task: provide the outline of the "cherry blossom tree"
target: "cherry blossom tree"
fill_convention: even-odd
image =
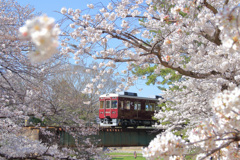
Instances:
[[[39,19],[34,17],[40,14],[34,12],[34,8],[19,5],[15,0],[2,0],[0,3],[1,12],[0,13],[0,33],[0,93],[0,159],[35,159],[39,158],[46,159],[59,159],[63,158],[68,159],[75,157],[75,159],[86,159],[97,154],[96,146],[91,143],[93,142],[85,137],[95,133],[96,129],[93,125],[86,128],[86,122],[69,112],[57,110],[61,108],[51,101],[52,81],[55,75],[63,72],[67,63],[65,56],[59,54],[53,55],[58,49],[56,48],[59,29],[55,26],[54,19],[43,16]],[[32,117],[45,124],[45,119],[57,117],[62,116],[61,125],[57,125],[58,128],[62,127],[66,131],[71,130],[71,127],[76,127],[75,131],[70,133],[78,139],[82,138],[81,144],[76,144],[75,149],[67,148],[63,146],[59,146],[58,143],[54,141],[57,137],[47,129],[41,128],[41,133],[50,138],[46,143],[37,139],[33,140],[23,134],[26,132],[25,124],[27,120]],[[41,124],[31,124],[39,128]],[[26,21],[27,25],[19,30],[25,23]],[[44,60],[44,62],[36,63]],[[33,21],[28,20],[33,18]]]
[[[105,73],[105,78],[102,82],[96,83],[98,76],[98,71],[93,69],[90,73],[86,72],[86,68],[84,66],[76,65],[69,65],[64,67],[65,71],[59,74],[55,75],[51,83],[51,93],[50,91],[51,102],[58,106],[57,110],[60,110],[61,113],[63,109],[70,113],[66,115],[71,115],[73,112],[77,114],[88,123],[96,123],[96,119],[98,115],[99,98],[99,94],[110,93],[114,91],[120,81],[112,77],[113,76]],[[92,81],[94,84],[94,88],[93,94],[85,94],[84,90],[87,84]],[[101,88],[101,83],[108,84],[103,88]],[[64,115],[57,117],[61,119]]]
[[[51,80],[49,90],[47,95],[52,106],[52,110],[53,110],[52,114],[44,116],[44,124],[47,126],[57,126],[63,129],[75,139],[76,146],[74,148],[75,154],[77,158],[89,159],[96,156],[100,159],[106,159],[107,157],[102,154],[100,149],[96,145],[100,140],[93,136],[97,134],[98,125],[97,122],[99,103],[99,94],[107,93],[111,93],[116,87],[119,81],[108,74],[105,74],[105,78],[104,82],[99,83],[107,83],[107,87],[103,88],[98,83],[94,83],[93,92],[92,94],[86,94],[84,90],[87,84],[92,81],[97,81],[98,75],[97,70],[91,70],[91,72],[86,72],[86,68],[84,66],[68,64],[62,67],[63,71],[55,75]],[[54,141],[60,141],[58,138]]]
[[[34,48],[31,42],[23,41],[19,36],[18,29],[29,19],[33,18],[34,14],[34,9],[27,6],[21,6],[15,1],[10,0],[8,1],[3,0],[0,3],[1,10],[0,15],[1,20],[0,25],[1,29],[0,40],[1,49],[0,50],[0,83],[1,81],[0,90],[0,98],[1,96],[0,107],[0,157],[8,159],[15,158],[36,158],[40,156],[52,156],[60,157],[68,154],[63,152],[58,154],[54,154],[58,149],[56,145],[49,146],[37,141],[31,140],[20,134],[23,133],[24,121],[28,119],[30,114],[40,118],[44,115],[43,114],[50,111],[51,105],[46,100],[44,95],[47,79],[54,72],[51,72],[51,68],[58,68],[62,63],[58,55],[54,61],[46,62],[42,64],[31,64],[28,57],[29,48]]]
[[[166,129],[166,132],[156,137],[144,151],[144,155],[150,159],[160,158],[169,159],[183,159],[195,149],[198,160],[210,157],[228,159],[239,159],[238,151],[239,137],[238,121],[239,117],[239,56],[239,1],[235,1],[223,0],[219,1],[205,0],[173,0],[169,1],[159,0],[124,0],[120,1],[113,1],[105,6],[100,3],[88,5],[86,10],[61,8],[61,12],[69,24],[69,29],[61,34],[67,38],[61,40],[61,54],[64,55],[74,54],[74,58],[76,63],[89,61],[91,58],[100,64],[92,67],[95,71],[99,67],[99,76],[102,77],[106,73],[122,77],[122,84],[120,84],[116,91],[125,90],[134,85],[139,78],[130,71],[137,65],[143,69],[156,65],[155,73],[161,72],[161,69],[168,68],[174,70],[176,74],[182,75],[182,80],[174,82],[172,86],[178,86],[178,90],[174,90],[169,89],[164,92],[164,96],[167,101],[165,107],[154,116],[161,122],[168,125],[158,125],[155,127]],[[184,140],[176,136],[171,132],[184,126],[188,128],[188,139]],[[89,84],[85,88],[86,93],[92,93],[93,85]],[[99,11],[95,10],[99,7]]]
[[[182,75],[182,80],[172,84],[175,86],[179,86],[179,90],[172,91],[171,88],[164,92],[164,97],[168,100],[166,108],[170,108],[170,110],[164,108],[154,116],[159,119],[161,123],[168,122],[167,125],[158,125],[157,128],[163,128],[167,130],[166,135],[172,130],[188,125],[189,128],[194,127],[202,121],[215,115],[211,103],[216,94],[225,90],[232,90],[239,85],[238,60],[239,62],[238,50],[239,44],[238,39],[239,35],[238,26],[238,1],[208,1],[204,0],[190,1],[152,1],[148,0],[144,2],[140,0],[137,1],[124,0],[120,2],[113,2],[105,6],[90,4],[86,14],[77,8],[77,10],[62,8],[61,12],[71,23],[69,32],[63,33],[67,38],[61,41],[62,49],[62,54],[73,53],[77,62],[91,57],[99,62],[99,67],[104,67],[102,72],[109,72],[117,75],[121,73],[123,83],[117,90],[128,89],[139,78],[131,74],[131,71],[134,66],[138,66],[143,69],[157,64],[157,68],[153,71],[158,74],[162,68],[169,68],[175,71],[176,74]],[[220,150],[215,146],[204,151],[205,156],[209,156]],[[176,155],[179,153],[185,153],[180,150],[177,152],[170,152],[165,155],[167,157]],[[162,151],[151,150],[151,145],[149,151],[158,154]],[[99,11],[93,16],[92,12],[100,7]],[[126,69],[121,68],[119,64],[124,64]],[[228,156],[225,154],[219,154],[219,156]],[[222,145],[225,150],[227,145]],[[147,154],[150,159],[152,154]],[[183,146],[176,142],[181,148]]]

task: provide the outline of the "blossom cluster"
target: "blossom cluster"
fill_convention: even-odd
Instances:
[[[195,3],[183,0],[179,1],[171,1],[169,4],[173,3],[175,7],[171,8],[167,15],[158,13],[165,13],[165,8],[160,6],[154,1],[136,1],[136,4],[125,0],[115,4],[109,3],[107,7],[100,8],[98,13],[91,17],[92,8],[97,9],[93,4],[88,4],[89,13],[84,14],[82,10],[69,8],[62,8],[61,13],[74,19],[69,26],[73,29],[70,35],[72,39],[76,41],[77,49],[71,50],[67,44],[69,39],[62,40],[63,47],[62,54],[74,53],[74,58],[77,64],[82,55],[87,55],[95,60],[102,59],[107,63],[100,62],[98,69],[101,75],[103,73],[113,74],[113,70],[122,69],[114,67],[117,65],[108,65],[111,61],[115,62],[128,61],[127,65],[127,76],[121,76],[125,79],[122,84],[126,87],[117,88],[115,91],[126,90],[135,84],[133,76],[129,74],[133,65],[137,65],[144,69],[148,67],[146,64],[155,64],[159,66],[154,71],[158,74],[163,67],[159,62],[159,59],[150,52],[156,54],[157,50],[152,50],[152,47],[159,42],[163,42],[161,45],[161,60],[167,62],[175,67],[182,67],[192,71],[205,72],[211,69],[223,72],[233,65],[235,60],[231,55],[228,59],[234,59],[231,63],[226,64],[226,59],[219,58],[223,51],[221,47],[216,48],[214,44],[205,45],[208,41],[205,35],[213,36],[215,28],[220,22],[216,17],[220,16],[224,17],[221,13],[215,15],[205,8],[198,10],[196,20],[190,23],[189,18],[196,13],[196,8],[203,4],[199,2]],[[121,47],[104,48],[108,44],[113,44],[113,39],[118,40],[122,43]],[[183,64],[185,52],[192,58],[188,64]],[[217,2],[213,4],[217,7],[221,7]],[[144,17],[144,21],[139,21],[139,17]],[[229,5],[235,5],[235,2],[229,2]],[[219,68],[216,63],[221,64]],[[209,53],[205,54],[206,49]],[[150,41],[149,44],[144,41]],[[212,51],[216,50],[217,54]],[[98,47],[98,51],[94,50]],[[131,3],[135,5],[130,6]],[[138,47],[143,45],[145,47]],[[135,28],[141,28],[140,30]],[[203,36],[198,36],[202,34]]]
[[[226,49],[230,49],[239,50],[240,44],[240,31],[239,33],[240,25],[239,10],[239,6],[238,6],[234,8],[229,8],[229,6],[224,6],[223,10],[216,16],[218,20],[218,24],[219,28],[223,33],[222,34],[223,45]]]
[[[85,72],[98,71],[98,75],[89,82],[83,92],[87,94],[94,92],[94,84],[100,82],[97,86],[98,89],[104,89],[103,83],[105,74],[112,74],[121,77],[122,84],[115,91],[128,90],[139,78],[131,73],[136,65],[142,69],[147,69],[151,66],[157,66],[153,73],[161,73],[162,69],[169,68],[173,70],[178,74],[183,74],[182,78],[174,82],[164,91],[165,105],[155,116],[161,122],[155,126],[167,130],[165,134],[160,135],[152,141],[148,148],[144,150],[145,156],[150,159],[158,158],[173,159],[177,159],[186,154],[186,148],[190,145],[201,148],[201,153],[197,158],[203,158],[206,156],[218,156],[215,151],[219,151],[219,154],[226,159],[235,159],[239,158],[237,149],[238,143],[233,140],[238,139],[238,132],[239,110],[238,105],[239,97],[238,93],[239,89],[233,89],[240,85],[239,22],[238,1],[204,1],[172,0],[160,5],[156,0],[137,1],[123,0],[113,4],[111,2],[105,7],[99,9],[99,12],[92,13],[97,7],[92,4],[89,4],[85,14],[83,10],[68,8],[70,9],[62,8],[61,11],[64,17],[70,19],[69,29],[69,34],[63,33],[67,38],[61,40],[61,52],[62,55],[73,53],[77,64],[81,59],[84,64],[88,64],[89,59],[96,60],[97,64],[88,68]],[[169,131],[186,126],[190,128],[195,128],[188,132],[190,144],[185,143],[180,137],[176,137]],[[38,40],[39,34],[35,34],[38,36],[33,36],[39,49],[46,49],[41,47],[44,41]],[[37,33],[38,27],[29,27],[20,29],[22,34],[26,30],[35,29],[32,33]],[[212,104],[211,101],[217,93],[221,92],[226,89],[230,90],[219,95]],[[164,77],[166,81],[171,80],[171,73]],[[124,64],[122,68],[115,64]],[[147,79],[146,74],[140,79]],[[178,90],[172,90],[177,86]],[[39,24],[38,20],[33,23]]]
[[[143,149],[143,156],[149,159],[153,159],[153,160],[157,158],[158,159],[163,158],[163,159],[176,158],[180,159],[181,158],[183,154],[187,152],[186,143],[181,137],[177,136],[170,132],[166,132],[161,135],[157,135],[157,137],[152,140],[147,148]]]
[[[240,156],[238,149],[239,143],[239,139],[240,107],[240,88],[236,88],[232,91],[225,91],[217,95],[215,99],[212,101],[213,115],[209,118],[203,121],[196,127],[188,131],[188,137],[189,143],[187,143],[179,137],[175,136],[172,132],[167,132],[161,135],[159,135],[153,140],[149,144],[148,148],[144,149],[143,152],[144,156],[150,159],[160,158],[167,159],[171,158],[178,159],[190,153],[187,152],[193,148],[197,148],[201,152],[197,153],[197,159],[201,159],[205,157],[211,156],[216,158],[220,156],[224,159],[238,160]]]
[[[189,138],[190,142],[196,146],[201,148],[205,154],[209,153],[213,150],[215,150],[218,148],[219,151],[221,151],[221,156],[225,159],[238,160],[240,156],[238,149],[239,143],[238,136],[239,138],[239,132],[240,126],[239,128],[240,118],[240,88],[236,88],[232,91],[225,91],[222,93],[218,94],[216,98],[212,101],[213,111],[213,116],[199,124],[196,128],[192,129],[189,133]],[[211,156],[218,157],[218,152],[213,152]]]
[[[95,127],[90,127],[85,130],[84,120],[79,120],[80,115],[86,115],[75,110],[87,111],[91,109],[88,107],[77,107],[71,104],[82,104],[81,98],[76,98],[75,94],[83,96],[79,90],[79,93],[73,92],[69,94],[62,94],[63,88],[54,86],[50,82],[53,77],[62,75],[63,68],[68,67],[64,58],[60,55],[56,55],[49,61],[42,63],[32,63],[29,61],[28,54],[32,61],[36,62],[44,60],[50,57],[53,53],[57,52],[57,39],[59,31],[58,27],[54,25],[54,20],[46,16],[42,16],[34,18],[36,13],[33,7],[28,5],[21,6],[16,0],[1,0],[0,5],[1,10],[0,17],[1,28],[0,35],[0,74],[1,72],[0,81],[0,147],[0,159],[65,159],[70,157],[73,159],[86,159],[87,156],[96,154],[95,146],[84,142],[78,145],[75,149],[59,147],[55,142],[59,137],[52,133],[51,129],[44,128],[39,127],[44,123],[52,127],[54,116],[60,120],[55,119],[54,126],[66,128],[75,124],[82,127],[77,131],[78,136],[93,134]],[[48,141],[44,142],[38,137],[39,133],[48,137]],[[83,85],[79,80],[87,78],[81,74],[80,78],[77,80],[79,84]],[[31,131],[25,134],[28,129],[36,131],[36,135]],[[58,106],[56,112],[52,113],[54,106]],[[35,128],[25,127],[29,125],[34,126]],[[91,146],[86,148],[81,147],[86,145]],[[57,99],[53,97],[58,94]],[[32,52],[26,53],[33,50],[37,52]],[[66,102],[68,105],[62,105]],[[88,116],[88,122],[91,116]],[[38,119],[37,122],[32,119]],[[23,22],[27,23],[23,26]],[[67,73],[71,72],[68,69]],[[61,105],[64,110],[61,110]],[[82,148],[77,150],[76,148]]]
[[[25,25],[19,28],[19,32],[20,32],[22,37],[29,39],[34,43],[36,49],[30,53],[29,52],[29,56],[33,62],[39,62],[50,58],[53,54],[59,52],[57,51],[58,43],[58,36],[60,32],[60,28],[56,26],[54,22],[55,20],[52,18],[48,17],[45,15],[42,16],[33,18],[34,19],[28,20],[27,20]]]

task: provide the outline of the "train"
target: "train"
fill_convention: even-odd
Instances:
[[[139,126],[151,126],[155,124],[155,120],[152,119],[154,112],[159,110],[160,108],[158,106],[159,98],[163,98],[161,96],[157,96],[154,98],[139,97],[138,98],[137,93],[129,92],[125,92],[121,93],[111,93],[100,95],[99,100],[100,104],[99,105],[99,117],[100,127],[120,127],[124,128],[129,127],[133,127],[135,128]]]

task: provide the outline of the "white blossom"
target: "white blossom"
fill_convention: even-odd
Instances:
[[[64,6],[61,10],[62,15],[63,14],[66,14],[67,12],[67,10]]]
[[[94,9],[94,5],[92,4],[87,4],[87,7],[91,9]]]
[[[110,2],[107,7],[109,10],[113,10],[112,4]]]
[[[28,38],[34,43],[36,47],[36,51],[32,51],[29,55],[29,56],[33,62],[36,62],[45,60],[49,58],[55,53],[57,53],[58,40],[58,36],[60,32],[60,28],[55,27],[54,20],[53,18],[50,18],[45,15],[43,16],[37,17],[27,21],[25,25],[19,29],[19,31],[23,37]]]

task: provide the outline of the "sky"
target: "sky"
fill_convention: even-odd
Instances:
[[[60,12],[61,8],[64,7],[68,8],[79,9],[83,10],[87,8],[87,4],[94,4],[95,6],[106,5],[112,0],[17,0],[18,3],[22,5],[26,5],[28,4],[34,8],[35,8],[37,12],[40,12],[56,19],[56,21],[60,19],[62,17],[61,14],[60,14],[56,12]],[[161,94],[161,91],[157,88],[158,87],[153,85],[147,86],[143,80],[138,80],[137,83],[137,85],[132,87],[127,91],[130,92],[134,92],[138,94],[138,96],[145,97],[153,97],[153,96]],[[139,89],[144,89],[141,91],[139,91]]]

